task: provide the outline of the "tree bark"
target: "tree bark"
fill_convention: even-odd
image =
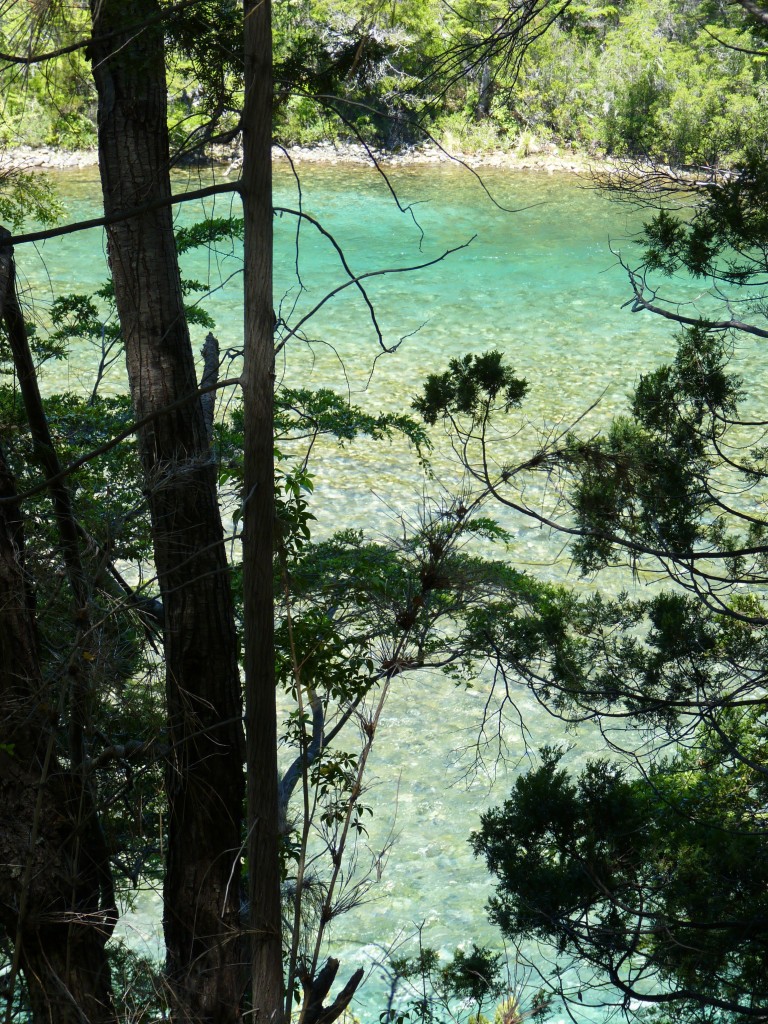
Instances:
[[[116,1018],[112,1002],[110,973],[104,947],[112,928],[113,907],[109,898],[104,906],[100,857],[93,856],[93,823],[82,819],[79,799],[79,781],[61,767],[54,754],[46,759],[46,740],[52,725],[39,714],[35,699],[20,700],[21,663],[16,661],[13,672],[3,671],[0,696],[5,731],[22,707],[27,708],[23,727],[27,741],[20,741],[18,728],[12,754],[0,748],[0,923],[14,945],[14,967],[23,973],[28,989],[34,1024],[114,1024]],[[0,598],[13,600],[19,580],[5,516],[0,536]],[[15,625],[4,615],[0,648],[4,656],[9,645],[32,656],[32,649],[21,638],[28,630],[20,621],[27,612],[19,607]],[[13,977],[5,976],[4,983],[13,997]]]
[[[159,413],[138,437],[152,522],[155,562],[163,602],[168,732],[172,753],[165,772],[169,809],[166,871],[164,883],[164,923],[168,973],[176,1020],[222,1024],[239,1019],[243,982],[240,948],[240,866],[244,752],[240,686],[232,594],[217,498],[216,479],[201,403],[196,398],[163,415],[166,406],[197,391],[194,361],[183,305],[170,204],[113,225],[107,229],[109,255],[136,417]],[[100,170],[106,216],[170,196],[164,40],[158,0],[91,0],[94,40],[90,50],[97,89]]]
[[[245,103],[243,121],[243,148],[242,191],[244,222],[245,353],[243,379],[245,421],[244,589],[247,740],[249,902],[252,961],[252,998],[255,1021],[277,1024],[282,1020],[283,984],[280,899],[274,650],[273,546],[274,542],[274,319],[272,289],[272,216],[271,153],[273,85],[270,0],[244,0]]]

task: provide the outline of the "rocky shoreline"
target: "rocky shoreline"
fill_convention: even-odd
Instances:
[[[49,171],[77,169],[97,165],[99,156],[95,149],[70,151],[46,147],[20,146],[12,149],[0,150],[0,172],[12,170],[29,171]]]
[[[370,165],[372,156],[385,167],[402,167],[424,165],[465,165],[473,168],[494,167],[515,171],[531,171],[551,173],[587,173],[594,164],[602,161],[551,145],[531,146],[525,153],[496,151],[480,154],[469,154],[449,152],[434,144],[413,147],[396,153],[368,150],[360,144],[339,144],[327,142],[311,147],[273,147],[273,158],[278,161],[289,160],[297,164],[314,163],[327,165],[344,164]],[[97,150],[68,151],[45,147],[36,148],[24,146],[0,152],[0,173],[10,170],[33,171],[63,171],[81,169],[98,165]],[[237,148],[215,153],[213,164],[224,168],[225,174],[235,174],[242,161],[242,154]]]
[[[583,173],[587,172],[593,162],[588,157],[551,145],[539,145],[531,148],[523,154],[513,151],[495,151],[477,154],[457,152],[429,143],[395,153],[378,151],[371,151],[376,160],[387,166],[446,165],[457,164],[472,167],[498,167],[510,170]],[[332,143],[324,143],[312,148],[291,147],[284,150],[276,147],[272,152],[276,159],[288,159],[298,162],[371,164],[371,153],[359,144],[349,144],[338,146]]]

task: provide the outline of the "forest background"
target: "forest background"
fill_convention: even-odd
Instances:
[[[528,1007],[507,991],[506,1019],[550,1013],[555,998],[684,1021],[765,1020],[765,716],[764,712],[765,424],[727,363],[741,336],[766,337],[765,9],[760,4],[551,4],[275,9],[273,51],[263,4],[172,4],[99,2],[88,7],[14,3],[3,15],[7,144],[88,145],[98,138],[111,278],[97,294],[59,296],[47,331],[33,334],[17,300],[9,235],[2,253],[4,355],[12,381],[3,391],[2,553],[2,936],[5,1019],[107,1022],[132,1016],[221,1022],[253,1017],[329,1023],[344,1013],[363,975],[358,970],[326,1006],[339,965],[323,951],[329,924],[365,891],[385,852],[360,877],[352,838],[365,834],[364,771],[388,692],[401,675],[435,666],[465,685],[490,658],[503,688],[522,682],[561,720],[624,721],[642,730],[643,747],[622,749],[634,768],[603,758],[572,779],[552,749],[472,838],[500,884],[490,912],[507,937],[549,940],[558,954]],[[600,437],[563,434],[523,455],[506,444],[527,389],[495,352],[469,355],[429,378],[410,415],[372,415],[331,392],[273,388],[273,362],[304,326],[272,311],[269,167],[272,144],[349,138],[370,147],[398,148],[429,133],[462,149],[575,144],[589,153],[664,159],[664,169],[629,164],[610,187],[653,208],[637,266],[626,266],[633,305],[673,320],[681,330],[677,360],[640,380],[629,415]],[[311,454],[317,438],[404,435],[425,460],[436,423],[445,425],[465,477],[460,491],[427,505],[420,521],[389,545],[347,531],[313,544]],[[504,993],[498,957],[489,950],[459,950],[447,964],[426,948],[393,960],[383,1021],[468,1016]],[[574,538],[573,557],[587,575],[619,562],[661,575],[670,586],[651,599],[601,599],[545,584],[508,563],[505,531],[488,512],[497,503]],[[187,325],[214,326],[196,300],[206,287],[179,277],[179,253],[244,238],[245,314],[242,373],[224,381],[213,335],[201,376],[195,368]],[[244,215],[173,231],[169,168],[233,141],[245,126],[241,179],[214,188],[241,194]],[[109,942],[130,884],[162,884],[166,961],[160,968]],[[101,357],[91,394],[39,397],[40,368],[77,338],[94,344]],[[40,178],[8,174],[1,212],[16,229],[27,219],[56,220],[55,195]],[[659,299],[650,279],[683,271],[709,286],[695,316]],[[99,395],[100,371],[125,351],[131,400]],[[529,503],[525,481],[538,474],[557,484],[549,507]],[[279,728],[285,757],[277,787],[275,679],[291,706]],[[205,396],[240,385],[244,399],[215,414]],[[337,253],[347,281],[368,304],[365,284]],[[493,556],[465,547],[468,536],[492,546]],[[18,231],[16,248],[46,234]],[[371,332],[386,348],[371,306]]]
[[[522,155],[552,144],[592,156],[649,156],[675,164],[727,165],[742,156],[750,141],[767,134],[765,58],[754,45],[754,23],[737,4],[651,0],[610,4],[572,2],[551,10],[517,53],[504,55],[504,3],[465,1],[450,5],[422,0],[367,4],[293,1],[274,8],[275,67],[289,84],[276,97],[275,137],[282,145],[312,146],[321,142],[356,141],[359,135],[386,151],[398,152],[431,134],[450,151],[466,153],[510,152]],[[7,148],[21,145],[84,149],[95,147],[96,93],[85,55],[78,49],[6,81],[0,141]],[[188,152],[207,122],[200,95],[213,84],[206,81],[204,68],[177,55],[168,63],[169,119],[172,145]],[[6,45],[23,37],[28,15],[26,4],[10,5],[3,13],[2,36]],[[87,12],[75,5],[67,22],[53,32],[57,46],[71,42]],[[237,124],[237,103],[220,120],[220,131]],[[330,106],[316,103],[318,89],[332,99]],[[458,47],[464,60],[460,67],[454,58]]]

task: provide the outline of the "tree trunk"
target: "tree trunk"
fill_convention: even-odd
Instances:
[[[19,701],[20,663],[16,661],[14,673],[3,671],[0,699],[4,721],[4,738],[0,758],[0,922],[14,946],[14,965],[25,976],[34,1024],[115,1024],[110,974],[104,946],[112,928],[112,906],[103,907],[100,858],[93,856],[93,822],[80,821],[79,781],[59,765],[54,754],[47,758],[45,740],[52,724],[35,714],[35,700]],[[0,596],[10,599],[9,584],[15,589],[12,547],[5,518],[0,530],[1,561]],[[9,719],[25,704],[29,713],[24,720],[27,742],[15,741],[12,755],[5,747]],[[10,633],[14,627],[4,615],[0,647],[4,655],[9,644],[31,655],[31,649]],[[9,998],[14,997],[14,977],[3,977]],[[16,625],[23,634],[26,628],[17,621]]]
[[[279,1024],[282,1018],[282,990],[283,986],[279,868],[274,645],[273,560],[274,522],[273,404],[274,394],[274,318],[272,292],[272,204],[271,181],[272,83],[271,13],[269,0],[244,0],[245,103],[243,123],[244,158],[242,176],[244,227],[245,353],[243,377],[245,421],[244,575],[247,740],[249,897],[252,961],[252,996],[255,1021]]]
[[[478,99],[475,109],[475,119],[480,120],[489,117],[493,91],[493,80],[491,74],[490,58],[485,58],[482,63],[478,91]]]
[[[112,226],[107,232],[108,249],[136,417],[159,413],[139,438],[151,515],[156,569],[163,600],[168,730],[172,753],[165,773],[169,808],[164,914],[168,975],[178,1020],[221,1024],[238,1019],[244,978],[240,961],[240,867],[244,753],[240,685],[230,579],[217,500],[216,477],[199,397],[163,414],[167,405],[196,392],[195,366],[183,306],[170,205]],[[106,215],[170,196],[163,30],[158,0],[91,0],[95,41],[89,49],[99,98],[98,121],[100,169]]]
[[[0,689],[0,925],[13,944],[14,957],[9,974],[3,978],[10,1001],[14,996],[16,974],[21,969],[28,987],[34,1024],[114,1024],[110,975],[104,947],[115,921],[111,882],[104,870],[104,853],[98,835],[97,822],[82,813],[81,779],[58,763],[55,747],[56,712],[51,695],[44,690],[38,659],[33,600],[25,573],[23,529],[13,479],[0,449],[0,497],[7,500],[0,508]]]

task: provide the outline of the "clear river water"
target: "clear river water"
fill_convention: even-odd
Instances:
[[[674,352],[673,331],[661,320],[623,308],[629,287],[611,247],[631,258],[641,216],[607,200],[574,175],[484,170],[483,181],[502,211],[467,170],[453,165],[396,169],[390,177],[405,212],[399,211],[379,173],[363,167],[304,165],[300,167],[302,208],[335,236],[355,273],[421,264],[473,239],[466,248],[423,270],[372,278],[368,286],[388,346],[405,339],[395,353],[382,355],[361,299],[351,287],[329,301],[281,357],[278,374],[290,382],[333,386],[370,409],[407,410],[426,373],[444,368],[450,357],[499,347],[531,388],[523,413],[537,431],[563,425],[599,400],[588,421],[595,429],[623,407],[635,379]],[[333,950],[342,957],[344,978],[359,963],[372,970],[355,1011],[364,1020],[377,1021],[386,984],[376,962],[394,945],[413,953],[412,935],[423,924],[423,942],[446,952],[471,941],[501,947],[501,939],[483,913],[491,884],[482,865],[474,860],[466,840],[482,809],[500,801],[539,743],[564,740],[563,728],[521,691],[519,707],[528,736],[510,724],[507,733],[508,757],[488,773],[467,771],[488,688],[481,675],[472,691],[455,691],[442,677],[416,676],[399,681],[388,704],[369,768],[370,801],[376,809],[368,843],[373,851],[391,833],[397,839],[367,903],[337,921]],[[397,509],[415,516],[425,494],[456,485],[459,471],[438,456],[435,481],[426,482],[413,458],[402,445],[359,445],[341,450],[324,448],[316,473],[315,509],[318,535],[342,525],[360,526],[375,538],[398,532]],[[97,287],[106,276],[103,232],[95,229],[16,252],[31,314],[44,324],[53,295]],[[346,279],[332,245],[306,221],[301,227],[297,277],[297,217],[286,212],[276,218],[276,309],[288,320]],[[184,257],[184,271],[212,288],[205,305],[215,318],[222,350],[241,347],[241,249],[228,243]],[[516,523],[508,556],[517,565],[580,585],[561,546],[529,523]],[[96,169],[59,177],[68,220],[98,212]],[[47,374],[47,387],[87,387],[94,364],[94,352],[82,347]],[[125,926],[133,942],[155,948],[159,925],[155,902],[147,895]],[[296,210],[299,203],[296,181],[284,162],[276,167],[276,205]],[[205,204],[208,213],[225,217],[237,202],[227,195]],[[125,390],[123,366],[114,365],[105,386]],[[581,1016],[586,1022],[604,1019],[586,998]],[[202,211],[185,206],[178,214],[181,223],[199,219]],[[573,736],[581,758],[596,741]],[[177,188],[206,183],[180,172]],[[520,985],[527,972],[511,970]],[[206,331],[197,328],[197,349]]]

